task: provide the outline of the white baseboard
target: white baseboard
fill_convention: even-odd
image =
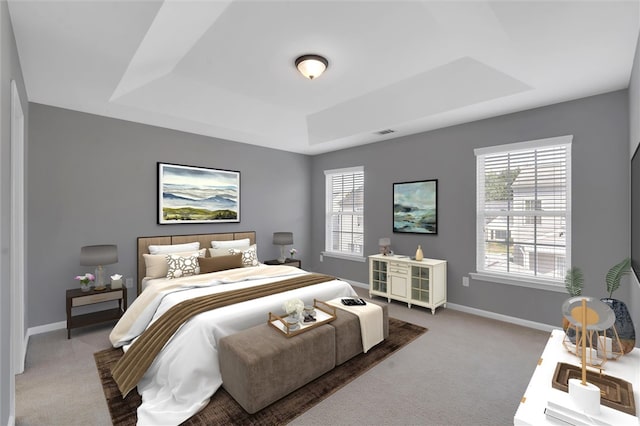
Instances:
[[[360,288],[369,289],[369,284],[362,283],[350,280],[342,280],[347,281],[353,286],[360,287]]]
[[[61,322],[52,323],[39,326],[33,327],[28,328],[27,333],[27,342],[28,340],[29,336],[40,334],[61,329],[66,329],[66,321],[59,321]]]
[[[15,372],[15,374],[22,374],[24,371],[26,363],[27,347],[28,349],[29,334],[28,329],[22,341],[23,347],[22,345],[21,352],[21,364],[20,364]]]
[[[500,321],[514,324],[531,328],[550,332],[555,329],[559,328],[559,326],[554,326],[537,322],[526,320],[519,318],[496,313],[466,306],[447,302],[446,306],[451,309],[467,313]]]
[[[559,327],[509,316],[475,308],[448,302],[446,304],[447,308],[483,317],[527,327],[550,332],[555,329],[559,328]],[[345,280],[354,286],[367,289],[369,288],[369,284],[349,280]]]

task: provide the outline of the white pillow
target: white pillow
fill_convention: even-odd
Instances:
[[[168,254],[166,257],[168,266],[167,277],[169,279],[184,277],[199,274],[200,271],[198,259],[198,255],[186,256],[182,256],[175,254]]]
[[[168,263],[166,254],[153,255],[149,254],[143,254],[146,270],[145,277],[150,278],[163,278],[167,276],[168,272]],[[200,249],[199,251],[193,252],[193,251],[178,253],[174,253],[183,256],[189,256],[193,255],[201,257],[206,256],[206,249]]]
[[[150,245],[148,248],[149,253],[153,255],[159,254],[180,253],[180,252],[195,251],[199,250],[200,246],[200,242],[192,242],[194,243],[189,243],[170,245]]]
[[[235,254],[242,253],[242,259],[243,267],[259,266],[257,254],[257,245],[253,244],[248,248],[243,250],[234,248],[230,249],[231,254]]]
[[[211,257],[224,256],[231,254],[230,249],[244,250],[250,248],[250,241],[247,237],[246,239],[225,241],[211,241],[212,248],[209,249],[210,255]]]

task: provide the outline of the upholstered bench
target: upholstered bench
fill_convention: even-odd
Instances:
[[[357,315],[338,308],[336,311],[336,319],[327,324],[335,328],[336,342],[336,366],[340,365],[355,356],[363,352],[360,324],[359,319]],[[388,319],[388,305],[367,301],[367,303],[373,303],[382,307],[383,313],[383,336],[386,340],[389,336]]]
[[[334,368],[336,349],[335,328],[327,324],[319,326],[292,337],[287,337],[273,327],[265,323],[220,339],[218,343],[218,353],[223,385],[229,394],[249,413],[254,413],[301,387]]]

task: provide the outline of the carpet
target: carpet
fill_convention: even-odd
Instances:
[[[360,354],[306,385],[303,391],[296,391],[270,405],[257,413],[249,414],[222,388],[218,389],[207,406],[182,424],[191,426],[200,425],[275,425],[286,424],[360,375],[418,337],[426,332],[426,328],[389,317],[389,338],[377,345],[365,354]],[[137,421],[137,408],[141,402],[141,397],[134,389],[124,400],[111,376],[111,366],[115,364],[122,355],[122,349],[110,348],[93,354],[113,424],[119,426],[134,426]]]

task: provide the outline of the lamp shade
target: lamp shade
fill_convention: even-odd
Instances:
[[[389,246],[390,244],[390,238],[386,238],[380,238],[379,241],[379,246]]]
[[[106,265],[118,262],[117,249],[117,245],[94,245],[90,246],[85,246],[81,248],[80,261],[81,265],[89,266]]]
[[[273,237],[273,244],[276,245],[289,245],[293,244],[293,236],[292,232],[274,232]]]

